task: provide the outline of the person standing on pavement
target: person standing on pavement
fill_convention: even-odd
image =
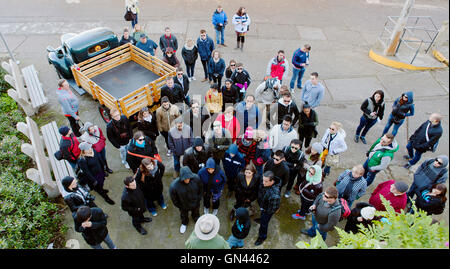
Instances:
[[[216,32],[216,40],[217,46],[223,45],[221,46],[226,47],[227,47],[224,42],[224,36],[225,26],[226,26],[228,22],[226,13],[223,10],[222,6],[220,4],[216,9],[212,16],[212,23]]]
[[[325,89],[318,79],[318,73],[316,72],[312,72],[310,78],[310,80],[306,81],[305,86],[302,93],[302,100],[303,104],[308,104],[311,108],[315,108],[319,106],[321,101],[322,101],[324,95]]]
[[[139,42],[137,42],[136,47],[148,53],[153,56],[157,55],[156,54],[156,50],[158,47],[158,45],[152,40],[148,38],[146,34],[141,34],[140,37]]]
[[[79,102],[77,98],[70,89],[69,83],[64,79],[60,79],[58,82],[58,88],[56,92],[57,99],[62,108],[63,114],[68,120],[70,124],[71,128],[73,132],[76,137],[80,137],[81,135],[80,130],[80,126],[78,122],[80,119],[78,115],[79,106]]]
[[[257,172],[260,177],[263,173],[263,169],[266,162],[271,159],[272,150],[271,149],[269,145],[269,138],[267,134],[264,130],[256,130],[254,135],[254,139],[257,144],[255,153],[255,157],[252,161],[256,168]]]
[[[214,115],[222,112],[223,104],[223,99],[222,94],[220,91],[219,85],[217,83],[213,83],[208,91],[206,92],[205,97],[205,104],[209,112],[214,116]]]
[[[267,80],[263,82],[256,88],[255,93],[256,101],[259,103],[263,103],[265,106],[266,114],[265,112],[266,118],[266,123],[267,129],[270,129],[270,114],[271,106],[277,102],[279,98],[279,90],[281,86],[281,82],[276,78],[268,78]]]
[[[164,31],[166,32],[160,37],[159,45],[163,54],[163,56],[166,56],[166,53],[168,48],[172,48],[172,51],[175,56],[177,49],[178,51],[178,45],[177,38],[171,33],[171,29],[168,27],[166,27]]]
[[[299,124],[298,131],[300,143],[300,149],[302,149],[304,143],[305,148],[308,148],[312,139],[317,137],[318,133],[316,128],[319,124],[317,112],[311,108],[310,104],[303,104],[302,110],[299,115]]]
[[[141,35],[144,34],[146,35],[144,36],[147,36],[147,32],[144,30],[142,30],[142,28],[140,24],[135,24],[134,29],[133,35],[132,36],[134,40],[134,44],[137,44],[140,40]]]
[[[441,124],[442,116],[438,113],[434,113],[430,115],[429,119],[420,126],[413,134],[409,139],[408,143],[406,147],[408,151],[408,155],[404,155],[404,159],[408,160],[408,163],[404,167],[408,169],[419,161],[423,153],[430,151],[434,152],[437,146],[439,140],[443,133],[443,130]]]
[[[128,163],[126,162],[127,150],[126,148],[130,140],[133,136],[132,129],[128,119],[125,115],[121,115],[119,111],[115,108],[110,110],[111,120],[107,125],[106,130],[107,128],[107,137],[113,146],[119,149],[122,163],[128,170],[130,168]]]
[[[362,224],[365,228],[369,226],[373,223],[373,221],[381,219],[381,217],[375,215],[376,209],[369,204],[364,202],[356,203],[356,207],[351,210],[351,214],[347,217],[347,221],[344,229],[347,233],[351,232],[355,234],[359,232],[360,227],[359,229],[358,225]]]
[[[243,64],[241,63],[237,63],[236,65],[236,69],[233,73],[230,78],[233,82],[233,84],[237,86],[240,90],[239,92],[240,100],[241,101],[243,100],[246,95],[246,92],[249,86],[250,86],[251,80],[250,76],[247,70],[245,70]]]
[[[386,209],[382,202],[380,197],[383,196],[390,204],[397,213],[401,213],[401,210],[404,210],[407,204],[407,197],[406,193],[408,190],[408,185],[404,182],[392,180],[388,180],[379,184],[376,188],[372,193],[368,202],[375,207],[377,211],[386,211]]]
[[[332,122],[329,128],[327,128],[322,138],[321,143],[323,147],[322,158],[322,164],[325,165],[324,172],[325,176],[329,174],[331,169],[330,165],[337,165],[339,162],[339,155],[347,150],[347,146],[345,140],[346,134],[340,122]]]
[[[196,80],[194,76],[194,74],[195,64],[198,57],[198,49],[191,37],[186,40],[186,44],[183,47],[181,53],[186,66],[186,70],[189,81],[191,81]]]
[[[394,101],[392,110],[382,134],[383,135],[387,133],[392,125],[394,124],[392,133],[395,137],[398,131],[398,130],[403,123],[407,117],[414,116],[415,106],[413,102],[413,92],[409,91],[404,93],[398,98]]]
[[[131,37],[130,36],[129,30],[126,26],[123,31],[123,34],[119,42],[119,44],[120,46],[125,44],[130,43],[133,45],[134,43],[134,39]]]
[[[217,50],[212,51],[212,56],[209,60],[208,65],[208,71],[210,84],[215,83],[217,83],[219,88],[220,89],[222,85],[222,78],[224,74],[225,68],[225,62],[221,56],[220,52]]]
[[[180,176],[171,183],[169,190],[170,196],[173,203],[180,211],[181,222],[180,231],[181,235],[185,233],[187,226],[189,222],[189,211],[191,211],[191,216],[196,223],[200,215],[199,210],[200,206],[200,202],[202,198],[203,194],[203,185],[200,179],[197,174],[193,173],[186,165],[180,169]]]
[[[386,169],[390,162],[393,160],[394,154],[399,148],[399,146],[393,135],[388,133],[381,137],[374,143],[366,154],[367,158],[368,157],[363,166],[365,170],[364,177],[367,182],[367,186],[370,186],[374,180],[377,173],[381,171]]]
[[[139,6],[138,8],[139,4],[138,0],[125,0],[125,3],[126,11],[130,11],[133,13],[134,17],[134,18],[131,22],[132,27],[133,29],[138,22]]]
[[[202,138],[198,136],[194,139],[193,146],[189,148],[185,151],[183,159],[183,166],[186,166],[190,168],[191,172],[197,174],[199,170],[205,166],[206,162],[209,157],[209,153],[204,146],[204,143]]]
[[[231,79],[226,79],[225,84],[221,89],[222,94],[223,98],[223,106],[222,110],[226,112],[227,108],[232,107],[234,112],[234,108],[235,104],[239,102],[239,88],[235,85],[233,83]]]
[[[167,152],[167,156],[170,157],[172,153],[169,147],[168,138],[168,133],[170,130],[172,123],[176,118],[180,116],[180,111],[178,107],[170,102],[168,96],[162,96],[161,99],[161,105],[156,111],[156,117],[158,130],[165,140],[166,144]]]
[[[182,118],[180,117],[175,120],[175,126],[170,129],[168,137],[169,147],[173,154],[174,166],[174,178],[178,177],[180,170],[180,159],[184,154],[186,150],[192,146],[194,139],[192,130],[189,126],[184,124]]]
[[[141,163],[142,159],[147,158],[153,158],[161,161],[155,142],[148,137],[144,135],[143,131],[137,131],[133,137],[130,141],[127,147],[127,153],[126,160],[130,167],[133,173],[135,174],[137,170]]]
[[[359,138],[363,144],[367,144],[366,143],[365,137],[370,128],[376,124],[378,120],[380,121],[383,119],[385,107],[384,98],[384,92],[381,90],[376,90],[372,97],[368,98],[362,103],[361,108],[363,114],[360,119],[360,123],[356,130],[354,141],[358,144]]]
[[[71,166],[74,170],[76,169],[77,161],[80,155],[81,151],[79,148],[79,142],[75,135],[72,132],[69,127],[65,126],[62,126],[59,128],[59,132],[61,135],[60,145],[59,146],[61,154],[61,159],[67,160]]]
[[[239,208],[239,207],[243,207],[247,208],[251,207],[251,203],[258,198],[258,191],[260,186],[261,176],[257,172],[255,166],[251,163],[244,167],[246,168],[242,171],[240,170],[236,177],[235,193],[235,197],[236,201],[230,213],[230,220],[233,220],[235,216],[235,210]]]
[[[143,228],[141,224],[145,222],[151,222],[153,218],[144,217],[143,213],[146,211],[145,198],[143,193],[141,189],[137,187],[137,182],[133,177],[129,176],[124,179],[125,188],[124,188],[121,199],[121,206],[122,210],[126,211],[132,218],[132,223],[136,230],[142,235],[146,235],[147,233],[146,229]]]
[[[264,166],[264,173],[268,171],[270,171],[274,173],[274,177],[276,182],[276,184],[279,188],[281,193],[281,191],[282,187],[288,183],[289,179],[289,169],[286,163],[284,153],[282,150],[277,150],[274,154],[272,159],[268,160]]]
[[[218,115],[215,121],[219,121],[222,125],[222,129],[223,128],[227,129],[230,133],[232,137],[232,142],[234,143],[239,135],[240,133],[240,126],[239,122],[234,114],[234,108],[233,106],[229,106],[225,109],[224,113]]]
[[[261,116],[258,107],[255,103],[255,97],[250,94],[246,96],[245,101],[240,102],[236,106],[236,117],[238,120],[240,124],[242,132],[247,129],[250,125],[253,129],[258,129],[259,124],[261,120]]]
[[[138,130],[144,132],[144,135],[149,137],[150,138],[154,141],[156,141],[156,139],[159,134],[156,121],[156,113],[151,113],[146,105],[139,111],[138,115],[138,119],[137,126]]]
[[[200,136],[204,140],[207,132],[210,128],[211,122],[211,118],[210,113],[205,106],[200,104],[199,100],[193,99],[190,104],[190,108],[187,112],[183,113],[183,120],[186,125],[190,126],[193,132],[194,137]]]
[[[75,226],[75,231],[81,233],[87,244],[88,244],[94,249],[102,249],[101,243],[104,242],[107,244],[110,249],[117,249],[110,237],[108,232],[107,225],[107,220],[106,215],[100,208],[96,207],[91,208],[87,206],[81,206],[77,211],[73,213],[73,217]]]
[[[420,195],[418,195],[415,201],[415,206],[416,204],[417,209],[420,209],[424,211],[429,215],[433,214],[438,215],[442,214],[445,208],[447,188],[444,184],[440,183],[432,186],[431,189],[426,189],[422,191]]]
[[[283,118],[287,115],[291,116],[293,120],[292,122],[292,126],[294,126],[297,122],[299,120],[300,112],[294,100],[292,100],[292,96],[290,92],[288,91],[281,95],[282,97],[280,98],[276,104],[274,104],[270,111],[270,120],[271,122],[275,114],[277,124],[281,124],[283,122]],[[282,90],[287,88],[287,86],[283,84],[280,88],[280,94],[281,94]],[[273,126],[272,122],[271,125]]]
[[[187,249],[230,249],[228,242],[220,235],[218,233],[220,227],[220,223],[218,218],[214,215],[209,214],[205,214],[200,217],[196,222],[194,230],[184,244]]]
[[[134,177],[136,181],[137,185],[141,190],[144,196],[146,207],[153,216],[157,216],[156,206],[154,202],[157,201],[163,210],[167,209],[167,206],[164,201],[163,192],[163,185],[162,178],[165,171],[165,167],[162,162],[156,160],[148,158],[144,158],[141,163]]]
[[[172,47],[167,47],[165,51],[165,55],[164,55],[162,60],[166,63],[172,66],[173,67],[178,68],[180,65],[180,63],[177,57],[176,56],[175,52]]]
[[[250,127],[248,127],[244,134],[239,137],[236,141],[236,144],[240,153],[242,154],[245,161],[245,164],[248,164],[255,158],[257,143],[253,138],[254,138],[254,133],[255,131]]]
[[[178,66],[176,69],[177,74],[175,78],[174,79],[175,84],[176,84],[180,85],[183,91],[184,95],[184,100],[187,106],[188,105],[189,106],[191,104],[190,97],[188,93],[189,91],[189,87],[190,81],[187,75],[184,74],[182,67]]]
[[[213,129],[209,131],[206,135],[206,141],[205,145],[208,151],[212,156],[217,164],[219,165],[225,154],[228,149],[232,143],[232,138],[230,133],[227,129],[223,128],[221,123],[218,121],[213,122]]]
[[[106,173],[110,174],[114,172],[108,167],[108,165],[106,157],[106,139],[102,131],[99,127],[95,125],[95,126],[90,122],[86,122],[84,125],[84,131],[85,131],[81,137],[80,137],[83,141],[88,143],[91,144],[93,149],[98,153],[99,153],[105,164],[104,168]]]
[[[212,214],[217,215],[220,204],[220,200],[224,186],[226,181],[226,177],[219,165],[215,162],[213,158],[209,158],[206,163],[206,166],[201,169],[198,173],[198,175],[203,183],[203,190],[204,214],[208,214],[211,203],[212,199],[213,210]]]
[[[293,72],[293,74],[290,83],[290,89],[291,93],[294,93],[294,88],[296,80],[297,80],[297,87],[298,89],[302,89],[302,84],[301,84],[304,72],[305,72],[305,67],[309,65],[309,57],[311,49],[311,47],[309,44],[305,44],[303,48],[300,48],[295,51],[292,58]]]
[[[259,230],[258,237],[255,243],[255,247],[261,245],[267,238],[268,227],[271,217],[277,212],[280,207],[281,197],[279,185],[276,182],[274,172],[270,171],[266,171],[263,175],[263,179],[259,188],[258,197],[258,203],[260,207],[261,211],[261,215],[259,219],[255,219],[255,221],[259,222],[260,226]]]
[[[292,124],[292,120],[291,116],[285,114],[282,124],[279,124],[273,127],[269,134],[269,144],[272,149],[273,153],[274,152],[278,150],[282,150],[285,147],[290,145],[291,141],[294,139],[298,139],[298,135],[297,131],[293,128]]]
[[[232,233],[228,240],[227,240],[231,248],[242,248],[244,245],[244,239],[248,236],[251,226],[251,221],[248,209],[241,207],[237,209],[236,208],[235,214],[236,220],[231,229]]]
[[[225,75],[226,79],[230,79],[231,77],[231,76],[236,69],[236,66],[237,62],[233,59],[231,59],[229,63],[229,65],[226,69],[225,71]]]
[[[330,186],[322,193],[315,198],[313,205],[308,209],[313,213],[312,220],[312,224],[311,228],[301,230],[301,233],[306,235],[310,237],[316,237],[316,231],[317,229],[325,242],[327,234],[330,231],[334,230],[334,228],[338,223],[341,216],[341,207],[340,203],[338,199],[338,191],[335,186]]]
[[[289,169],[289,179],[284,196],[289,199],[290,195],[290,192],[294,184],[295,179],[297,178],[297,182],[299,182],[299,174],[301,170],[304,170],[305,154],[300,150],[301,144],[300,140],[296,139],[292,139],[289,146],[284,146],[283,151],[286,161],[286,163]]]
[[[441,155],[434,158],[428,159],[423,162],[417,169],[414,174],[414,179],[412,184],[407,194],[410,199],[414,198],[414,194],[420,195],[421,191],[426,189],[430,189],[433,185],[446,182],[448,177],[448,171],[447,167],[449,163],[449,158],[445,155]]]
[[[87,206],[91,208],[97,207],[94,201],[96,196],[91,195],[89,187],[86,185],[81,184],[81,182],[73,177],[67,176],[61,179],[61,184],[67,193],[67,195],[63,197],[65,202],[68,206],[72,213],[75,213],[82,206]]]
[[[215,48],[214,45],[214,41],[206,34],[206,30],[202,29],[201,31],[200,29],[200,36],[197,40],[197,43],[198,53],[200,56],[201,61],[203,66],[204,74],[204,78],[201,82],[209,81],[208,80],[208,63]]]
[[[365,194],[367,187],[367,182],[363,176],[364,174],[364,169],[362,165],[356,165],[350,170],[348,169],[341,173],[337,179],[335,185],[339,193],[338,198],[342,198],[346,200],[350,208],[353,202],[361,197]]]
[[[223,166],[224,170],[227,180],[226,180],[228,188],[228,197],[231,197],[232,192],[236,190],[235,189],[238,174],[245,168],[245,160],[243,155],[239,152],[236,144],[232,144],[225,153],[223,160]]]
[[[247,15],[245,7],[240,7],[232,19],[232,23],[234,24],[237,37],[237,45],[235,49],[239,49],[240,48],[242,52],[245,40],[245,34],[248,32],[251,21],[250,17]]]
[[[309,209],[313,204],[318,195],[322,193],[323,190],[322,171],[321,167],[318,165],[313,165],[309,167],[307,174],[306,172],[305,180],[300,183],[299,187],[299,191],[301,202],[301,206],[297,213],[291,215],[293,219],[306,220],[306,215],[310,214]]]
[[[280,85],[281,84],[283,80],[287,81],[287,76],[289,72],[289,64],[285,57],[285,54],[283,50],[279,50],[276,57],[272,58],[269,62],[267,66],[266,73],[266,77],[271,78],[276,78],[280,81]]]

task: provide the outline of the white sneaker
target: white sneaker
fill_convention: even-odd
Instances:
[[[130,167],[126,161],[124,164],[125,168],[130,169]]]
[[[195,81],[197,79],[194,77],[190,78]]]
[[[180,227],[180,230],[179,230],[181,234],[184,234],[186,230],[187,226],[182,224]]]
[[[218,209],[214,209],[212,213],[213,215],[217,215],[218,211]]]
[[[192,78],[190,77],[188,79],[190,83],[192,80]]]
[[[209,214],[209,208],[204,208],[204,214]]]
[[[290,89],[292,95],[293,94],[295,93],[295,89]]]
[[[172,154],[171,150],[168,150],[167,152],[167,156],[170,157]]]

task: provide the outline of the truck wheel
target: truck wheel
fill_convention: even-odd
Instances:
[[[98,107],[99,111],[100,114],[102,118],[105,122],[105,123],[109,123],[111,121],[110,110],[110,109],[105,106],[102,105]]]

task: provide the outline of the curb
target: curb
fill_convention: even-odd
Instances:
[[[398,69],[419,70],[429,70],[447,68],[443,66],[437,67],[424,67],[416,66],[409,64],[393,60],[380,55],[375,53],[372,49],[369,52],[369,57],[376,62],[384,65],[387,66]],[[433,50],[433,54],[434,56],[434,52]]]
[[[436,50],[433,50],[432,53],[435,58],[439,61],[447,65],[448,67],[449,65],[449,61],[443,54]]]

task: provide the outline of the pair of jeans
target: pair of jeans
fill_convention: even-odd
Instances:
[[[186,68],[186,72],[189,79],[190,78],[194,77],[194,75],[195,61],[193,64],[189,64],[185,61]]]
[[[369,169],[368,165],[369,159],[367,159],[363,165],[363,167],[365,170],[363,177],[364,177],[367,182],[367,187],[371,185],[373,182],[376,176],[380,171],[377,171],[373,172],[369,171]]]
[[[222,26],[221,30],[219,30],[215,29],[216,35],[216,41],[218,45],[221,44],[223,45],[224,43],[224,31],[225,27]]]
[[[154,201],[146,199],[145,198],[145,203],[147,208],[150,213],[152,213],[156,212],[156,207]],[[158,203],[161,207],[166,204],[165,203],[164,198],[162,193],[157,201]]]
[[[142,227],[141,225],[144,221],[144,217],[143,213],[138,213],[140,214],[132,215],[132,224],[136,229],[140,229]]]
[[[138,13],[134,14],[136,15],[134,20],[131,21],[132,29],[134,29],[135,25],[138,24]]]
[[[105,242],[110,249],[115,249],[116,247],[110,237],[108,233],[107,235],[104,239],[103,242]],[[103,249],[101,245],[101,243],[100,243],[96,245],[89,245],[94,249]]]
[[[211,205],[211,202],[213,194],[211,193],[205,193],[203,197],[204,207],[209,209]],[[216,200],[218,201],[212,201],[213,210],[214,209],[218,209],[220,205],[220,198]]]
[[[237,248],[235,247],[242,248],[244,245],[244,241],[243,239],[239,239],[235,237],[232,235],[228,238],[227,242],[229,243],[230,248]]]
[[[319,232],[325,242],[327,236],[327,232],[320,231],[319,227],[318,229],[318,224],[313,214],[312,219],[312,226],[308,231],[308,235],[312,237],[315,237],[316,235],[316,230],[319,231]]]
[[[400,120],[400,122],[396,124],[393,120],[394,118],[392,114],[390,114],[386,125],[383,131],[383,135],[387,133],[392,125],[394,125],[392,133],[395,137],[397,133],[399,128],[403,123],[405,119]]]
[[[222,79],[223,75],[218,75],[216,78],[213,74],[209,74],[209,79],[210,83],[212,81],[213,83],[217,83],[219,88],[220,90],[221,88]]]
[[[261,210],[260,225],[258,239],[260,239],[264,240],[267,238],[268,226],[270,220],[273,215],[268,213],[264,210]]]
[[[72,162],[68,161],[68,162],[73,169],[75,173],[76,170],[77,162]]]
[[[127,153],[127,145],[122,145],[122,147],[121,145],[119,149],[120,153],[120,156],[123,164],[127,163],[126,159]]]
[[[80,137],[81,135],[80,131],[80,127],[76,119],[71,116],[65,116],[68,118],[71,128],[73,132],[76,137]]]
[[[205,60],[201,60],[204,72],[204,78],[207,79],[208,79],[208,64],[210,57],[209,58]]]
[[[176,172],[180,172],[180,160],[181,156],[180,156],[173,154],[174,165],[174,169]]]
[[[313,205],[314,201],[310,201],[306,199],[301,195],[300,196],[301,202],[301,206],[299,211],[298,212],[299,215],[304,216],[309,212],[309,208]]]
[[[413,182],[409,189],[407,193],[407,195],[411,201],[414,197],[414,195],[415,195],[419,196],[420,194],[418,187],[415,183],[416,182]]]
[[[370,128],[374,126],[376,124],[377,120],[377,118],[373,119],[366,118],[363,114],[360,119],[360,123],[356,130],[356,136],[358,136],[365,137]]]
[[[191,211],[191,215],[194,221],[195,222],[196,222],[200,215],[199,211],[199,207],[192,209],[184,209],[180,208],[180,215],[182,223],[182,224],[187,226],[189,222],[189,211]]]
[[[293,89],[294,89],[295,82],[297,79],[297,88],[301,89],[301,83],[303,75],[304,75],[305,69],[304,67],[299,68],[293,67],[293,74],[292,78],[290,82],[290,88]]]
[[[299,173],[300,172],[296,169],[289,169],[289,180],[286,187],[286,191],[290,191],[292,188],[294,184],[294,182],[297,177]]]
[[[413,165],[417,163],[421,158],[421,157],[424,152],[422,152],[416,149],[414,149],[411,143],[412,142],[408,142],[408,143],[406,146],[408,153],[409,157],[412,158],[408,163],[411,165]]]

